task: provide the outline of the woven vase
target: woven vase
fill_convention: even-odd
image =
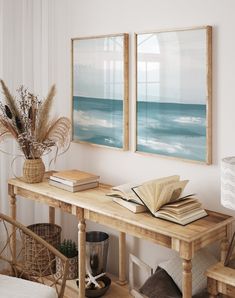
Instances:
[[[45,171],[45,167],[43,162],[41,158],[37,159],[26,159],[23,166],[23,180],[28,183],[37,183],[42,182]]]

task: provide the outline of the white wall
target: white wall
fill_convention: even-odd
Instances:
[[[190,179],[188,190],[196,193],[206,208],[232,214],[234,213],[220,206],[220,161],[222,157],[235,154],[235,142],[231,134],[235,121],[233,115],[235,108],[234,98],[235,41],[233,37],[235,2],[231,0],[147,0],[129,0],[121,1],[109,0],[91,1],[73,0],[69,1],[61,0],[55,4],[55,28],[57,44],[55,48],[57,74],[56,81],[59,92],[60,108],[69,113],[71,106],[71,81],[70,38],[75,37],[99,35],[125,32],[130,34],[130,151],[124,152],[72,143],[67,161],[67,167],[74,167],[100,174],[103,182],[116,185],[127,182],[139,177],[144,178],[178,174],[184,179]],[[144,156],[134,152],[134,122],[135,118],[133,106],[135,101],[134,44],[134,32],[149,30],[189,27],[203,25],[213,25],[213,164],[209,166],[183,162],[178,160],[170,160],[155,156]],[[160,260],[166,259],[171,251],[141,240],[128,237],[128,250],[138,255],[149,264],[153,266]],[[109,231],[112,241],[112,256],[117,254],[117,232],[96,224],[88,223],[89,229],[97,229]],[[111,257],[109,261],[109,270],[117,273],[117,258]],[[72,234],[77,230],[74,221],[68,232]],[[65,221],[69,220],[66,215]]]
[[[235,20],[234,16],[235,6],[235,1],[231,0],[101,0],[47,0],[35,1],[21,0],[23,10],[29,9],[29,5],[33,3],[33,18],[32,22],[35,26],[33,31],[34,41],[42,36],[40,53],[41,61],[35,53],[31,59],[39,67],[41,62],[45,61],[49,63],[41,65],[40,80],[45,83],[43,90],[47,89],[47,83],[54,80],[57,85],[58,94],[56,110],[64,115],[71,115],[71,54],[70,39],[74,37],[100,35],[125,32],[130,34],[130,151],[123,152],[73,143],[68,153],[58,164],[58,169],[63,162],[69,168],[74,167],[100,174],[103,182],[116,185],[138,178],[146,178],[179,174],[184,179],[190,179],[188,190],[196,193],[206,208],[233,214],[233,212],[222,208],[220,204],[220,161],[222,157],[235,154],[235,141],[232,134],[235,121],[233,116],[235,108],[234,96],[235,42],[234,36]],[[213,164],[209,166],[183,162],[178,160],[170,160],[155,156],[144,156],[134,152],[134,121],[135,117],[133,108],[135,99],[134,50],[134,43],[133,32],[186,27],[209,25],[213,26]],[[128,237],[128,249],[132,252],[139,255],[144,261],[153,266],[160,260],[167,258],[169,254],[168,250],[144,241]],[[113,256],[109,258],[109,269],[117,273],[117,257],[117,232],[89,223],[89,228],[106,230],[110,233],[112,241],[111,247]],[[76,221],[69,216],[64,216],[64,223],[71,223],[63,226],[66,236],[76,236],[77,232]],[[37,34],[37,27],[45,31],[48,25],[51,34]],[[25,24],[25,34],[31,34],[29,25]],[[31,83],[29,78],[23,76],[26,86]],[[30,67],[30,62],[25,55],[24,62]],[[11,0],[10,3],[18,3],[18,0]],[[34,53],[40,50],[34,46]],[[37,75],[34,70],[35,79]],[[16,19],[17,14],[13,14]],[[4,0],[8,4],[8,0]]]
[[[232,28],[234,27],[233,12],[235,8],[235,2],[231,0],[219,1],[211,0],[166,0],[162,1],[158,0],[138,0],[116,1],[112,0],[90,1],[70,1],[60,0],[56,8],[60,10],[56,12],[58,19],[57,30],[58,86],[62,93],[60,100],[68,103],[66,109],[70,110],[71,106],[70,73],[71,69],[70,54],[70,38],[74,37],[125,32],[129,33],[131,38],[130,45],[130,136],[131,150],[126,152],[119,152],[115,150],[98,148],[74,143],[71,147],[70,157],[68,161],[68,166],[76,164],[82,168],[100,173],[102,180],[108,183],[117,184],[139,177],[148,177],[178,173],[184,178],[190,179],[189,188],[197,192],[206,207],[217,209],[221,208],[219,200],[219,181],[220,175],[219,164],[222,156],[233,154],[235,144],[231,139],[232,116],[234,105],[230,98],[233,94],[233,85],[235,61],[233,57],[235,42],[232,37]],[[133,108],[135,99],[134,62],[134,51],[133,32],[138,31],[186,27],[209,24],[213,26],[213,165],[209,166],[200,165],[174,160],[169,160],[158,157],[143,156],[133,152],[134,148],[134,112]]]

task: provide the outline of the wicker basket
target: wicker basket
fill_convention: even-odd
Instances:
[[[26,235],[25,238],[26,243],[25,248],[25,262],[31,270],[33,275],[37,275],[40,271],[41,276],[49,275],[55,273],[56,267],[55,256],[51,252],[49,255],[47,249],[43,249],[43,246],[39,244],[35,244],[34,240],[29,236]],[[34,224],[27,227],[50,244],[54,246],[54,247],[58,247],[61,240],[61,227],[55,224],[45,223],[41,223],[37,224]]]
[[[45,171],[45,167],[43,162],[41,158],[37,159],[26,159],[23,166],[23,180],[28,183],[35,183],[42,182]]]

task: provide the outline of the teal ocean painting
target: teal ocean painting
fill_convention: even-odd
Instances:
[[[127,77],[128,57],[127,53],[128,47],[128,34],[122,34],[120,35],[115,35],[86,38],[77,38],[72,41],[73,61],[73,140],[76,141],[116,148],[127,149],[127,145],[126,136],[128,135],[127,128],[128,119],[126,111],[128,106]]]
[[[208,38],[210,30],[208,26],[200,28],[161,32],[137,34],[136,38],[137,56],[137,103],[136,107],[137,115],[136,151],[206,163],[210,163],[208,133],[210,126],[208,119],[211,112],[209,88],[211,79],[209,75],[208,51]]]
[[[138,112],[138,124],[137,122],[138,139],[137,150],[150,153],[154,153],[162,155],[177,157],[192,160],[205,161],[206,155],[205,144],[206,146],[206,105],[198,104],[159,103],[155,102],[143,102],[139,101],[137,106]]]
[[[106,99],[100,98],[96,98],[80,97],[74,96],[74,138],[78,138],[79,140],[96,144],[120,148],[124,147],[123,146],[123,101],[119,100]]]

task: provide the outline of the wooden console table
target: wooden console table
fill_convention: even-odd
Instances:
[[[54,223],[55,219],[55,208],[59,208],[63,211],[73,214],[78,218],[79,275],[80,279],[79,298],[85,298],[85,292],[85,235],[86,227],[85,220],[90,220],[107,226],[115,229],[120,232],[119,241],[119,284],[126,284],[126,275],[125,268],[126,262],[125,239],[126,233],[140,238],[145,239],[177,251],[182,259],[183,265],[183,298],[190,298],[192,295],[192,265],[191,261],[193,256],[196,251],[216,241],[221,241],[221,255],[222,261],[225,257],[231,232],[231,225],[233,221],[233,217],[224,214],[208,211],[209,215],[186,226],[181,226],[164,220],[153,218],[150,214],[146,213],[135,214],[113,202],[110,197],[104,195],[109,191],[110,186],[105,185],[101,185],[97,188],[80,192],[72,193],[65,191],[49,185],[47,181],[35,184],[28,184],[16,179],[11,179],[8,183],[8,187],[10,206],[10,212],[13,219],[16,219],[16,196],[21,196],[25,198],[49,205],[49,222]],[[14,238],[11,245],[14,252]]]

